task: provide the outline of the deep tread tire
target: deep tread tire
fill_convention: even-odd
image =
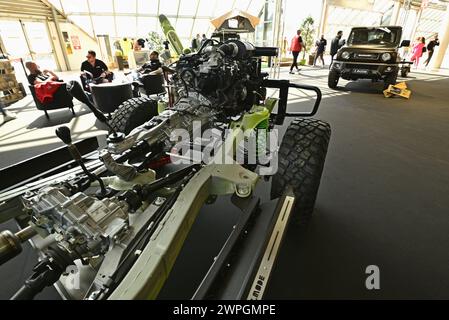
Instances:
[[[395,85],[397,83],[397,79],[398,75],[397,73],[392,73],[385,78],[384,83],[384,90],[388,89],[390,85]]]
[[[156,100],[145,97],[141,97],[137,98],[133,98],[126,101],[123,104],[119,106],[117,110],[114,114],[110,123],[113,128],[118,132],[121,132],[127,135],[135,128],[145,123],[158,114],[158,104]]]
[[[306,224],[310,219],[313,212],[321,178],[331,134],[331,129],[329,123],[314,119],[296,119],[289,126],[282,141],[279,151],[279,159],[278,172],[272,177],[271,196],[273,199],[281,196],[286,188],[291,186],[295,195],[296,200],[292,218],[295,221],[300,224]]]
[[[332,70],[329,72],[328,79],[328,87],[332,89],[336,89],[340,78],[337,72]]]

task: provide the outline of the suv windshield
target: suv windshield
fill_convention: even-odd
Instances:
[[[373,45],[394,46],[398,44],[401,36],[399,28],[378,27],[380,28],[356,28],[352,29],[351,33],[348,40],[348,45]]]

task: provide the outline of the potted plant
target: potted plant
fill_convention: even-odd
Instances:
[[[305,47],[303,51],[303,56],[301,61],[300,62],[301,65],[305,65],[307,60],[306,59],[306,53],[309,53],[308,60],[308,64],[313,64],[314,57],[311,53],[314,47],[314,32],[315,34],[314,19],[310,16],[308,16],[302,23],[300,28],[301,32],[301,34]]]

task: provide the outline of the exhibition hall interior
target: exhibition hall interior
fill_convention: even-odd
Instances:
[[[449,299],[449,0],[0,0],[0,300],[172,300]]]

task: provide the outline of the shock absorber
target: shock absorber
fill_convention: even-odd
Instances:
[[[257,152],[257,160],[262,159],[266,156],[267,148],[267,138],[269,125],[269,121],[270,120],[266,119],[262,121],[256,126],[257,144],[256,148]]]

